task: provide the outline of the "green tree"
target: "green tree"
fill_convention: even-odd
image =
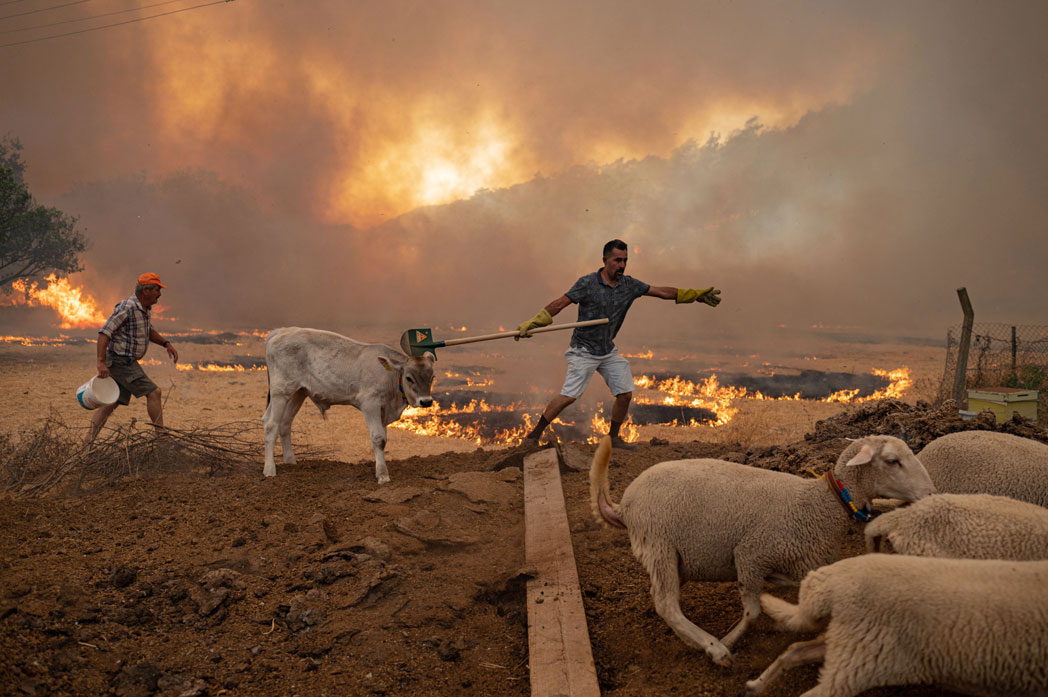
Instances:
[[[76,229],[77,218],[69,216],[57,209],[36,204],[24,182],[25,165],[20,154],[22,147],[18,139],[5,136],[0,142],[0,287],[3,293],[10,293],[12,280],[39,278],[51,272],[72,273],[82,270],[78,255],[86,249],[86,240],[82,232]]]

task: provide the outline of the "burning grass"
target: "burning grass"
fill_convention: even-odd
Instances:
[[[113,482],[129,477],[147,476],[178,471],[201,471],[211,474],[237,466],[256,465],[261,461],[262,428],[254,423],[236,422],[208,428],[179,429],[171,428],[154,429],[150,424],[132,420],[130,424],[116,428],[104,428],[90,445],[84,442],[85,428],[69,427],[53,412],[40,426],[23,430],[18,436],[8,433],[0,433],[0,446],[8,455],[0,465],[0,489],[17,496],[37,496],[45,494],[64,484],[73,484],[78,488]],[[314,458],[326,456],[326,452],[306,446],[297,446],[299,457]]]
[[[636,388],[629,418],[620,434],[626,442],[635,442],[641,438],[640,428],[653,426],[723,428],[737,418],[744,407],[757,403],[780,402],[833,405],[861,404],[870,401],[902,397],[914,384],[906,367],[893,370],[874,369],[868,374],[839,373],[805,370],[796,375],[782,374],[756,378],[742,375],[726,375],[727,385],[714,374],[692,381],[677,375],[642,375],[635,379]],[[390,426],[423,435],[456,438],[471,441],[479,445],[516,445],[528,434],[544,404],[524,403],[520,397],[474,390],[450,390],[435,395],[436,405],[426,409],[406,409],[401,419]],[[595,412],[554,420],[562,439],[595,442],[608,432],[609,420],[601,408]],[[731,429],[733,433],[748,430],[764,431],[768,428],[749,418],[747,427]],[[801,420],[807,428],[812,422],[806,406]]]

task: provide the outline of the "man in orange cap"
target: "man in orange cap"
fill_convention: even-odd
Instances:
[[[117,406],[129,404],[131,396],[146,398],[147,412],[155,428],[163,427],[161,390],[145,373],[138,361],[146,354],[149,341],[163,346],[174,362],[178,361],[178,351],[150,325],[150,309],[161,297],[161,289],[166,288],[155,273],[144,273],[138,277],[134,294],[116,304],[112,314],[100,330],[97,343],[97,375],[101,378],[112,377],[119,387],[120,393],[116,403],[98,408],[92,417],[87,441],[91,442]]]

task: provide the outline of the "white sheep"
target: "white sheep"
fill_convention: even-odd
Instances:
[[[937,494],[879,516],[865,527],[867,552],[881,552],[886,539],[896,553],[909,555],[977,559],[1048,560],[1048,510],[1037,505],[1004,497],[985,494]]]
[[[655,610],[687,645],[704,650],[718,665],[730,665],[732,646],[760,614],[760,593],[766,579],[799,581],[808,571],[836,559],[853,517],[864,518],[874,496],[916,500],[934,492],[926,471],[903,441],[890,436],[870,436],[851,443],[826,478],[813,479],[712,459],[695,459],[659,463],[644,471],[626,489],[618,505],[610,499],[607,471],[611,443],[605,437],[592,461],[590,476],[591,501],[596,520],[628,529],[633,553],[649,572]],[[743,618],[719,641],[684,617],[679,604],[681,582],[688,581],[739,581]],[[842,505],[840,484],[854,502]]]
[[[985,493],[1008,497],[1048,507],[1048,445],[1034,440],[1009,434],[986,431],[965,431],[946,435],[932,441],[918,455],[939,491],[943,493],[962,493],[966,494]]]
[[[974,695],[1045,696],[1048,689],[1048,561],[955,560],[901,555],[867,554],[843,560],[810,572],[801,584],[798,606],[766,594],[761,597],[763,609],[787,631],[813,631],[826,624],[825,632],[816,639],[792,644],[757,678],[746,683],[741,695],[758,695],[786,669],[823,660],[818,684],[801,697],[850,697],[876,687],[933,684],[949,690]]]

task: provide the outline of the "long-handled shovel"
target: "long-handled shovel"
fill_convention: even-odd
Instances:
[[[432,329],[428,328],[408,329],[401,336],[400,345],[405,354],[413,356],[421,356],[428,352],[435,354],[435,349],[450,346],[519,336],[519,331],[509,331],[492,334],[454,339],[443,341],[435,341],[432,336]],[[529,335],[545,332],[555,331],[573,328],[600,325],[608,323],[608,318],[569,323],[555,326],[549,326],[531,329]]]

